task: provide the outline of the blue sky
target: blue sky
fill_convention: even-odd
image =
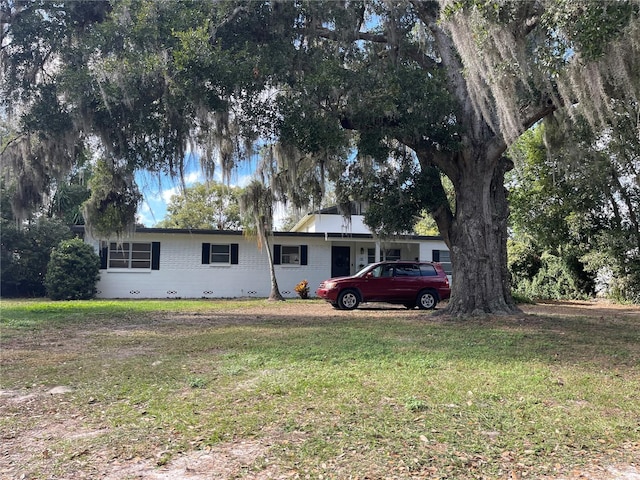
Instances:
[[[136,181],[144,198],[142,203],[137,212],[137,221],[147,227],[152,227],[165,218],[167,207],[172,195],[179,193],[180,188],[179,179],[173,179],[166,175],[160,175],[152,173],[139,172],[136,176]],[[244,187],[251,181],[256,167],[255,162],[249,161],[243,163],[231,174],[230,185]],[[187,187],[191,186],[197,183],[203,183],[207,180],[194,154],[187,154],[191,156],[187,162],[187,167],[185,173],[185,183]],[[286,214],[284,206],[276,206],[274,213],[276,229]],[[214,177],[215,181],[222,182],[222,168],[216,167]]]
[[[136,180],[141,192],[144,197],[143,202],[139,208],[137,214],[137,218],[138,222],[143,224],[147,227],[151,227],[164,218],[166,214],[167,205],[172,195],[178,193],[179,187],[177,181],[163,175],[159,178],[154,174],[141,172],[136,175]],[[204,181],[204,177],[200,172],[194,171],[188,173],[185,178],[186,185],[189,186],[195,183]]]
[[[144,199],[137,213],[137,221],[148,227],[152,227],[158,222],[164,219],[169,201],[173,195],[178,193],[180,189],[179,179],[173,179],[166,175],[159,176],[154,173],[139,172],[136,176],[136,180]],[[185,172],[185,183],[187,187],[191,186],[197,183],[203,183],[207,180],[196,159],[187,163],[188,167]],[[232,175],[230,185],[242,187],[248,185],[253,173],[253,165],[244,165]],[[214,176],[215,181],[222,182],[222,173],[221,168],[217,167]]]

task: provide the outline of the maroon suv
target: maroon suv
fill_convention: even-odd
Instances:
[[[440,263],[424,262],[396,261],[394,262],[381,262],[369,265],[354,275],[349,277],[332,278],[321,283],[316,292],[317,296],[329,302],[336,308],[350,310],[355,308],[362,302],[384,302],[404,305],[408,308],[413,308],[417,305],[420,309],[433,309],[439,301],[450,298],[450,287],[448,278]]]

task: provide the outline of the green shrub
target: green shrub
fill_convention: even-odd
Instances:
[[[532,278],[523,278],[519,280],[513,289],[514,294],[528,299],[553,299],[557,300],[568,299],[583,299],[592,295],[592,291],[582,277],[581,272],[571,259],[564,258],[545,252],[541,256],[541,267]]]
[[[527,280],[532,280],[540,270],[542,266],[542,261],[539,254],[531,243],[522,241],[508,240],[508,266],[511,276],[511,283],[514,288],[521,282]]]
[[[560,255],[545,251],[540,251],[532,244],[526,241],[520,241],[510,240],[508,244],[508,265],[513,295],[521,300],[546,299],[579,299],[591,297],[595,294],[595,273],[585,268],[584,257],[580,257],[572,247],[564,248]]]
[[[640,304],[640,259],[633,259],[623,264],[623,268],[619,268],[615,276],[611,280],[608,293],[610,298],[621,303],[631,303]]]
[[[46,274],[45,284],[48,296],[53,300],[66,300],[87,299],[94,298],[96,291],[96,284],[99,278],[100,259],[91,246],[84,243],[80,238],[63,241],[52,251]]]

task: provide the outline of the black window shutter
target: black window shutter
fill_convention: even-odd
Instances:
[[[208,243],[202,243],[202,264],[210,264],[210,244]]]
[[[152,246],[151,269],[153,270],[159,270],[160,268],[160,242],[152,242]]]
[[[231,265],[232,264],[238,264],[239,262],[239,245],[234,243],[230,246]]]
[[[275,245],[274,246],[274,257],[273,261],[274,265],[280,265],[281,263],[281,245],[277,244]]]
[[[107,269],[108,267],[108,245],[105,241],[101,244],[100,255],[100,269]]]
[[[432,261],[437,262],[441,261],[440,260],[440,251],[438,250],[433,250],[432,253]]]
[[[307,265],[308,261],[308,249],[307,245],[300,245],[301,259],[301,265]]]

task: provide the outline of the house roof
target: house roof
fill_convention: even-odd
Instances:
[[[241,230],[226,230],[204,229],[177,229],[146,227],[136,227],[135,232],[149,234],[169,234],[216,235],[242,235],[245,233]],[[336,233],[314,232],[301,232],[289,231],[287,232],[273,232],[273,237],[295,237],[318,238],[347,239],[374,240],[373,234],[355,233]],[[398,235],[392,238],[399,240],[412,240],[416,241],[433,240],[439,241],[443,239],[438,236],[408,235]],[[74,225],[71,230],[80,235],[85,235],[85,225]]]

